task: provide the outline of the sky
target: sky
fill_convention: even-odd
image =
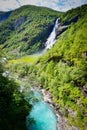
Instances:
[[[54,9],[55,10],[60,11],[64,12],[62,11],[66,11],[70,9],[75,8],[84,4],[87,4],[87,0],[0,0],[0,11],[6,11],[13,10],[20,7],[20,6],[27,5],[31,5],[42,6]]]

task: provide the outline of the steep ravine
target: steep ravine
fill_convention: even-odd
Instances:
[[[51,105],[55,111],[58,117],[58,130],[86,130],[87,128],[87,109],[86,111],[87,105],[87,99],[85,95],[87,92],[87,88],[86,90],[87,84],[87,72],[86,74],[87,68],[87,40],[86,34],[87,30],[86,29],[87,23],[86,21],[87,15],[81,16],[82,15],[84,14],[84,10],[83,12],[80,16],[79,13],[76,15],[72,17],[70,11],[69,14],[70,18],[66,16],[68,20],[63,21],[62,18],[57,22],[58,26],[57,26],[56,30],[54,25],[54,27],[48,38],[52,40],[53,44],[55,44],[53,48],[48,51],[45,56],[43,55],[37,62],[31,63],[27,63],[21,60],[23,59],[18,60],[23,62],[19,63],[17,59],[12,61],[12,68],[8,67],[13,70],[13,76],[16,75],[17,78],[13,77],[20,82],[20,85],[25,92],[34,87],[35,90],[35,87],[38,91],[38,89],[43,93],[44,101]],[[55,37],[52,37],[51,33],[53,32],[54,30]],[[45,45],[46,41],[44,44],[44,48],[46,46]],[[22,39],[25,41],[26,43],[26,39]],[[77,126],[79,127],[74,127],[73,125]],[[55,43],[54,41],[56,41],[56,45]],[[82,91],[86,93],[82,93],[82,92]],[[37,35],[36,38],[38,38]],[[23,43],[23,49],[24,45]],[[56,26],[56,21],[55,24]],[[18,64],[13,64],[16,63]]]
[[[31,78],[27,76],[20,77],[18,73],[13,73],[15,74],[11,73],[8,73],[10,74],[10,78],[13,77],[20,85],[20,92],[27,93],[31,90],[36,91],[36,90],[41,92],[43,95],[44,102],[48,103],[53,109],[55,112],[57,117],[58,123],[57,125],[58,129],[59,130],[80,130],[80,129],[70,124],[68,120],[67,121],[67,117],[66,119],[65,117],[61,111],[61,108],[59,108],[58,104],[55,103],[52,95],[49,91],[49,90],[42,88],[44,87],[40,84],[38,82],[35,77],[35,74],[33,78]]]

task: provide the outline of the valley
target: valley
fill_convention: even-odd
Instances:
[[[57,110],[60,115],[63,125],[63,128],[60,127],[58,130],[87,130],[87,5],[81,5],[83,6],[64,12],[59,12],[43,7],[28,6],[24,6],[11,12],[8,17],[3,18],[5,15],[5,13],[1,20],[0,25],[0,47],[1,51],[0,54],[1,58],[5,57],[7,59],[6,64],[0,63],[2,69],[0,71],[0,80],[4,79],[3,82],[4,85],[0,84],[3,94],[3,86],[5,86],[5,80],[14,80],[17,84],[17,90],[14,91],[13,97],[15,104],[21,100],[19,95],[25,96],[27,92],[34,88],[40,88],[47,92],[51,93],[53,104],[54,102],[54,109],[57,105],[58,110]],[[26,110],[25,117],[29,111],[29,117],[33,108],[29,100],[29,110],[27,104],[24,105],[24,110]],[[3,77],[1,73],[7,69],[10,73],[11,77]],[[38,103],[36,99],[36,105],[33,110],[37,109],[37,103],[42,107],[43,105]],[[20,94],[18,94],[21,87],[24,89]],[[31,124],[35,123],[33,119],[29,120]],[[34,130],[39,130],[39,127],[36,129],[34,126]],[[3,101],[0,99],[2,102],[2,106],[4,106]],[[19,130],[21,127],[17,129],[18,125],[15,129]],[[6,83],[10,85],[10,81]],[[17,112],[17,108],[15,108],[15,112]],[[10,122],[9,126],[8,130],[10,130]],[[50,130],[52,128],[46,127]],[[7,89],[10,87],[6,87],[6,91]],[[10,113],[9,116],[10,117],[12,113]],[[55,118],[51,119],[55,121]],[[41,130],[45,130],[43,127]],[[56,130],[53,127],[52,130]],[[35,114],[35,119],[37,116]],[[11,105],[11,109],[13,110]],[[10,118],[8,122],[11,120]],[[41,111],[44,112],[44,110]],[[11,90],[11,85],[10,88]],[[12,130],[12,126],[11,129]]]

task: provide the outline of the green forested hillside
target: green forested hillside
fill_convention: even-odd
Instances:
[[[84,16],[84,15],[87,11],[87,4],[85,5],[83,5],[74,9],[72,9],[66,12],[62,15],[62,21],[68,23],[73,19],[75,20],[73,22],[77,21],[77,18],[78,19]],[[76,19],[74,19],[75,17]]]
[[[29,6],[24,6],[11,12],[1,12],[0,14],[0,18],[2,22],[0,24],[0,45],[10,56],[11,58],[11,55],[16,56],[22,55],[25,54],[31,54],[36,52],[39,51],[44,48],[44,43],[48,37],[52,30],[56,19],[59,17],[61,18],[61,24],[68,25],[66,24],[70,25],[73,22],[77,22],[84,14],[84,12],[86,12],[87,7],[85,4],[84,6],[73,9],[65,13],[54,11],[50,9],[41,7]]]
[[[40,79],[39,77],[40,83],[42,83],[45,88],[50,90],[53,94],[54,100],[58,105],[60,109],[61,112],[68,118],[71,123],[72,124],[79,127],[82,130],[86,130],[87,124],[87,12],[84,12],[84,14],[82,18],[75,24],[71,24],[71,25],[67,31],[63,34],[61,36],[56,43],[54,47],[50,50],[40,59],[41,68],[39,71]]]
[[[1,23],[0,26],[0,43],[6,51],[12,54],[17,55],[21,52],[21,53],[28,54],[34,53],[39,50],[43,48],[43,44],[46,40],[52,30],[55,21],[62,13],[56,11],[50,10],[52,9],[38,7],[32,6],[24,6],[12,12],[11,13],[8,19]]]

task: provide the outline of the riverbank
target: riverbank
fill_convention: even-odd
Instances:
[[[57,117],[58,122],[57,123],[57,130],[80,130],[80,129],[76,127],[71,125],[68,120],[68,119],[64,117],[64,115],[60,112],[60,108],[58,106],[53,100],[52,94],[48,91],[49,90],[43,89],[44,88],[40,85],[35,85],[38,87],[31,87],[31,91],[37,91],[41,92],[43,96],[42,96],[44,101],[49,104],[50,104],[50,105],[53,109]],[[24,91],[28,92],[30,90],[26,89],[24,88],[26,87],[21,86],[20,91],[21,89],[21,93],[23,91],[26,92]]]
[[[60,130],[65,130],[64,127],[64,121],[62,116],[60,112],[58,111],[59,109],[57,105],[57,104],[54,103],[52,96],[50,92],[44,89],[39,88],[40,92],[41,91],[43,95],[44,101],[50,104],[50,105],[54,110],[56,114],[58,122],[57,125],[57,129]]]
[[[69,124],[68,119],[67,119],[64,117],[63,116],[59,109],[58,105],[53,101],[53,98],[51,93],[47,90],[46,90],[39,86],[38,88],[38,92],[39,91],[42,93],[44,101],[50,104],[50,105],[54,110],[54,111],[56,114],[58,122],[57,123],[57,130],[80,130],[80,129],[76,127]],[[36,87],[36,89],[37,89],[37,88]]]

